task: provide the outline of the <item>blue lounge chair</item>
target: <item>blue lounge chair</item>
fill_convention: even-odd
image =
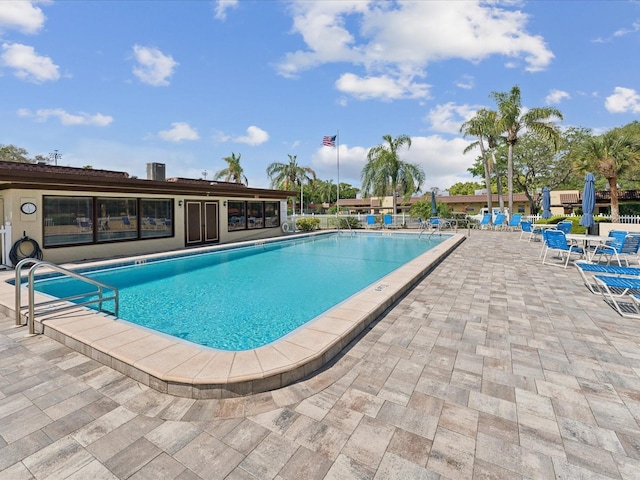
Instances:
[[[615,258],[619,266],[622,266],[621,255],[624,260],[626,265],[629,266],[629,256],[637,256],[640,248],[640,234],[627,234],[626,232],[612,231],[610,233],[611,240],[602,245],[598,245],[594,250],[591,256],[592,261],[597,255],[599,262],[603,255],[607,259],[607,264],[611,263],[612,258]]]
[[[393,225],[393,219],[392,215],[388,214],[385,214],[383,217],[383,224],[385,228],[391,228]]]
[[[521,233],[519,240],[523,240],[523,236],[528,241],[535,240],[542,237],[542,231],[535,228],[531,221],[522,220],[520,223]]]
[[[559,222],[556,226],[556,229],[561,231],[567,234],[571,233],[572,227],[573,227],[573,223],[569,221],[561,221],[563,222]]]
[[[483,229],[487,229],[491,227],[491,215],[492,214],[488,213],[483,215],[483,217],[481,221],[477,226],[477,228]]]
[[[129,217],[127,216],[123,217],[122,218],[123,227],[124,225],[126,228],[130,228],[131,227],[131,223]]]
[[[633,278],[616,276],[600,275],[596,275],[594,278],[605,299],[621,316],[635,318],[640,318],[640,278]]]
[[[543,259],[542,263],[547,265],[546,260],[549,251],[555,251],[561,259],[566,255],[566,259],[563,266],[566,268],[570,260],[571,254],[577,254],[581,257],[585,254],[584,249],[574,244],[570,244],[567,240],[564,232],[554,229],[549,229],[542,234],[545,240],[545,245]]]
[[[640,279],[640,268],[610,265],[604,265],[590,262],[583,260],[579,260],[575,262],[576,267],[588,289],[595,294],[600,294],[602,293],[597,284],[593,283],[595,275],[600,275],[604,274],[608,275],[635,278]]]
[[[516,214],[512,215],[506,227],[508,230],[513,231],[520,227],[521,220],[522,214]]]
[[[502,213],[498,213],[500,214],[497,214],[493,223],[493,229],[495,230],[502,229],[506,215]]]
[[[367,218],[367,229],[372,228],[376,228],[376,223],[375,216],[373,215],[367,215],[366,220]]]

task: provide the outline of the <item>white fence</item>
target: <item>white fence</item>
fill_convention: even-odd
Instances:
[[[619,217],[620,223],[633,224],[640,224],[640,215],[621,215]],[[522,217],[533,222],[542,218],[540,215],[529,215],[524,217]],[[610,219],[610,215],[605,215],[597,214],[593,217],[597,217]],[[570,215],[566,215],[567,219],[572,217],[580,219],[581,215],[576,215],[572,214]]]
[[[368,214],[355,214],[349,215],[341,214],[337,216],[334,214],[309,214],[301,215],[297,215],[289,216],[288,219],[294,222],[300,218],[317,218],[320,222],[319,229],[328,229],[335,228],[340,218],[345,219],[349,217],[358,219],[362,227],[366,228]],[[406,214],[397,214],[392,216],[392,227],[419,228],[419,218]],[[620,216],[620,223],[633,224],[640,224],[640,216],[636,215]],[[540,215],[526,215],[522,217],[533,222],[542,218]],[[566,217],[580,218],[582,215],[566,215]],[[607,215],[594,215],[601,218],[611,218]],[[381,218],[382,214],[377,214],[375,218]]]

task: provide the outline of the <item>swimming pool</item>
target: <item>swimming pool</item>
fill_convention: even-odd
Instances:
[[[412,234],[350,233],[330,233],[300,239],[259,243],[249,246],[193,255],[161,259],[135,265],[127,265],[85,273],[89,276],[118,288],[120,292],[120,318],[192,342],[216,349],[238,351],[258,348],[284,337],[359,291],[437,245],[446,237],[429,237]],[[84,285],[70,278],[54,278],[36,282],[36,290],[57,297],[69,296],[82,290]]]

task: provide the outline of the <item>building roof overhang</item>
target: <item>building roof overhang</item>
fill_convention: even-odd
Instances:
[[[15,189],[38,190],[78,190],[96,192],[118,193],[136,195],[148,194],[241,197],[284,199],[296,195],[297,191],[291,191],[251,188],[241,184],[214,181],[183,179],[172,179],[165,181],[132,178],[123,172],[118,172],[46,165],[9,162],[0,162],[0,190]]]

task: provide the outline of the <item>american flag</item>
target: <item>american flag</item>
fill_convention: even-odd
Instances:
[[[322,144],[323,146],[327,146],[334,147],[335,145],[336,135],[332,136],[324,136],[323,139]]]

